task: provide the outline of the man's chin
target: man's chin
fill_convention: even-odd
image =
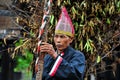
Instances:
[[[66,49],[60,48],[57,49],[60,53],[64,51]]]
[[[62,52],[64,50],[61,48],[57,48],[58,51]]]

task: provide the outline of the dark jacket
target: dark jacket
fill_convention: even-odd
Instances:
[[[75,50],[71,47],[70,46],[64,50],[64,53],[61,53],[64,55],[58,55],[58,56],[55,61],[49,54],[45,56],[44,61],[44,66],[42,80],[83,80],[83,78],[85,67],[85,58],[83,54],[79,51]]]

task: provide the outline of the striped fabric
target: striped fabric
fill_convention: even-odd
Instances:
[[[62,57],[64,54],[64,52],[63,52],[60,54],[59,55],[56,60],[49,74],[51,77],[54,76],[57,70],[63,59]]]
[[[61,56],[58,56],[57,61],[56,59],[55,63],[52,68],[49,74],[51,77],[54,76],[57,70],[63,59]]]

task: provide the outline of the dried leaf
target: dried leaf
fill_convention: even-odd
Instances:
[[[4,44],[7,45],[7,41],[6,43],[7,39],[8,38],[4,38]]]

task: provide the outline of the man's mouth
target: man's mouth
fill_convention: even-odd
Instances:
[[[61,45],[56,45],[57,48],[61,48],[63,46]]]

